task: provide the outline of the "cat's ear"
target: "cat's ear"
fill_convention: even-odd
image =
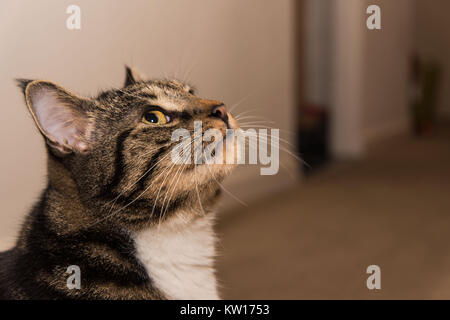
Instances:
[[[49,146],[56,150],[61,155],[67,154],[72,152],[81,153],[86,153],[89,151],[91,130],[93,126],[93,120],[88,115],[85,107],[91,103],[89,99],[82,98],[49,81],[35,81],[18,79],[18,83],[24,94],[27,106],[37,126],[46,139]]]
[[[144,81],[144,77],[142,76],[132,68],[126,65],[125,68],[126,75],[125,80],[124,87],[134,84],[141,81]]]

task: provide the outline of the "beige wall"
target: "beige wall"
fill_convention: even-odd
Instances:
[[[368,142],[389,136],[398,132],[409,129],[409,86],[408,82],[410,61],[413,50],[413,21],[414,3],[410,0],[366,0],[366,8],[371,4],[376,4],[380,6],[382,14],[382,29],[372,31],[364,27],[363,39],[364,53],[363,78],[364,86],[363,90],[364,102],[363,118],[362,122],[363,133]]]
[[[331,52],[332,58],[331,111],[331,151],[335,158],[353,158],[358,157],[364,152],[364,141],[361,133],[362,123],[362,110],[364,101],[363,92],[363,76],[362,71],[365,61],[363,54],[363,27],[362,23],[364,8],[363,2],[359,0],[337,0],[333,2],[333,25],[332,30],[333,48]]]
[[[1,182],[0,242],[11,241],[21,220],[39,194],[45,180],[45,158],[43,142],[25,108],[21,94],[12,80],[18,77],[51,79],[81,94],[94,94],[101,88],[122,85],[125,62],[134,65],[152,77],[173,76],[187,79],[197,86],[201,95],[222,100],[231,105],[246,98],[236,112],[255,109],[253,113],[261,115],[274,121],[273,126],[292,131],[294,103],[293,82],[293,1],[228,0],[224,1],[197,0],[157,1],[82,0],[74,1],[2,1],[0,15],[0,95],[2,99],[2,114],[0,128],[2,154],[0,158]],[[254,169],[244,169],[228,182],[229,190],[239,189],[239,197],[246,199],[249,190],[257,195],[278,189],[285,179],[258,176],[258,172]],[[66,30],[66,7],[73,3],[80,5],[82,12],[82,29],[78,31]],[[294,164],[286,159],[287,166],[294,168]]]
[[[330,50],[332,47],[332,21],[331,17],[334,0],[304,0],[303,29],[305,45],[303,69],[300,70],[304,78],[304,98],[305,103],[316,104],[326,108],[329,107],[330,99],[330,89],[331,59]]]
[[[385,138],[408,129],[408,75],[409,59],[412,52],[413,26],[413,2],[409,0],[398,0],[394,1],[386,0],[335,0],[334,4],[333,17],[333,38],[332,125],[331,147],[335,156],[339,158],[359,157],[364,154],[367,146],[370,142]],[[381,9],[381,30],[368,30],[366,26],[367,15],[366,10],[370,4],[378,4]]]

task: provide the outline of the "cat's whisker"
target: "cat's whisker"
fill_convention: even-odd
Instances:
[[[248,94],[244,97],[239,100],[235,103],[231,105],[229,111],[230,113],[238,107],[253,94],[251,93]]]
[[[200,195],[198,187],[198,178],[197,169],[197,165],[194,165],[195,184],[196,190],[196,191],[200,208],[204,216],[206,214],[202,204]]]
[[[266,137],[259,135],[256,133],[254,134],[249,132],[248,137],[254,137],[264,142],[268,143],[269,146],[272,146],[272,136],[269,132]],[[288,141],[284,139],[277,137],[275,137],[278,142],[280,142],[284,143],[288,146],[294,148],[296,147]],[[281,150],[288,151],[292,153],[292,151],[288,149],[283,146],[282,145],[280,149],[280,144],[274,146],[277,147]],[[284,148],[286,149],[281,149]]]
[[[161,191],[163,186],[164,186],[164,183],[169,175],[172,173],[173,169],[175,166],[175,162],[170,166],[170,170],[169,170],[164,178],[163,182],[162,182],[157,194],[156,198],[154,202],[151,214],[153,216],[156,205]],[[162,220],[161,215],[161,213],[160,213],[158,221],[158,229],[157,227],[158,231]]]
[[[198,165],[197,165],[194,160],[194,171],[195,183],[196,193],[197,195],[200,208],[204,216],[206,214],[202,204],[200,195],[198,187],[198,175],[197,171]],[[195,143],[195,141],[199,141],[195,139],[194,138],[191,142],[191,145]],[[194,156],[196,153],[197,149],[194,148]],[[202,146],[198,146],[199,149]],[[197,139],[199,139],[198,137]]]
[[[167,201],[166,207],[165,211],[164,209],[162,209],[163,215],[163,219],[168,211],[170,203],[175,192],[176,187],[178,184],[179,180],[181,177],[185,169],[186,165],[186,162],[185,164],[181,165],[176,174],[175,177],[178,176],[178,177],[175,183],[170,196]],[[163,204],[162,208],[164,208],[164,201]],[[180,170],[181,168],[181,172]]]
[[[181,61],[181,56],[179,56],[179,60],[177,64],[176,65],[175,71],[173,77],[174,79],[178,79],[179,77],[180,70],[182,62]]]
[[[233,194],[220,183],[215,177],[214,173],[209,169],[209,165],[207,163],[206,166],[212,177],[224,191],[237,201],[243,205],[247,207],[248,205]]]
[[[175,174],[173,175],[172,179],[169,184],[168,182],[168,187],[161,205],[161,207],[159,215],[161,220],[164,220],[165,212],[165,205],[166,200],[168,200],[167,205],[168,208],[170,198],[169,200],[168,198],[171,188],[173,185],[177,177],[180,170],[181,170],[182,166],[180,165],[178,169],[173,169],[175,170]]]
[[[260,117],[252,115],[245,115],[241,117],[234,117],[240,122],[238,123],[242,124],[249,122],[258,121],[263,121],[267,123],[275,123],[275,121],[267,119],[263,117]],[[243,122],[244,119],[250,119],[245,121],[247,122]]]
[[[160,211],[158,217],[158,226],[157,230],[159,231],[160,226],[163,219],[163,206],[161,206]],[[152,216],[154,211],[157,201],[159,197],[162,186],[161,186],[158,192],[158,195],[156,196],[156,200],[154,204],[153,203]],[[172,174],[175,169],[175,165],[172,165],[171,169],[168,173],[164,180],[170,175]]]
[[[295,180],[295,177],[291,170],[280,161],[279,163],[282,168],[285,169],[288,174],[289,175],[291,179]],[[250,148],[256,152],[257,152],[257,147],[255,146],[249,145]]]
[[[240,118],[238,117],[234,117],[239,121],[240,125],[242,123],[241,121],[245,119],[251,119],[246,121],[254,122],[253,121],[268,123],[274,124],[276,122],[274,121],[265,119],[264,117],[260,117],[248,115],[249,116],[244,116]],[[247,124],[246,122],[245,124]]]
[[[265,129],[269,129],[273,130],[274,129],[279,130],[279,131],[292,137],[296,137],[297,135],[298,134],[294,132],[289,130],[281,129],[269,126],[267,126],[259,124],[252,124],[248,122],[245,122],[241,124],[240,125],[241,128],[254,129],[261,129],[259,128]]]
[[[123,207],[118,210],[119,211],[114,212],[111,216],[118,213],[126,208],[135,202],[140,199],[140,197],[148,191],[148,190],[153,184],[157,179],[159,177],[164,173],[167,171],[169,171],[168,173],[169,175],[170,171],[171,170],[167,170],[171,167],[167,167],[159,174],[158,174],[145,190],[138,195],[138,196]]]
[[[247,126],[241,126],[242,131],[243,130],[254,129],[256,130],[259,129],[271,129],[273,130],[274,128],[268,126],[260,125],[251,125]],[[284,135],[291,137],[291,139],[297,138],[295,137],[297,136],[293,133],[292,132],[281,129],[276,129]],[[284,138],[280,138],[280,141],[284,142],[282,143],[286,143],[290,146],[295,149],[297,147],[292,144],[292,141],[283,139]],[[271,136],[271,132],[267,132],[267,136]]]
[[[240,122],[240,127],[254,126],[259,125],[264,126],[265,124],[276,123],[274,122],[269,122],[265,120],[252,120],[254,121],[245,122],[241,124]],[[266,126],[269,128],[272,128],[268,126]]]
[[[282,151],[291,156],[303,164],[309,167],[311,167],[310,165],[299,156],[295,154],[290,150],[282,146],[278,145],[279,146],[273,146],[275,147]],[[256,135],[249,134],[249,136],[258,138],[265,142],[269,144],[269,146],[272,146],[272,142],[266,138],[266,139],[260,136]],[[279,138],[276,138],[283,142],[291,146],[293,146],[292,144],[283,139]],[[271,135],[268,135],[268,137],[271,137]]]
[[[285,143],[293,148],[295,148],[295,146],[289,141],[283,138],[277,137],[276,138],[276,139],[284,143]],[[255,133],[249,132],[251,133],[248,133],[249,136],[253,136],[262,139],[264,139],[264,137]],[[265,139],[271,138],[272,136],[270,132],[267,132],[266,136],[268,137]],[[273,129],[275,128],[268,127],[262,127],[264,128]]]
[[[257,111],[259,109],[254,108],[253,109],[247,110],[240,113],[235,116],[236,120],[239,117],[241,117],[245,115],[248,115],[249,113]]]
[[[195,183],[196,191],[200,208],[204,216],[205,215],[206,215],[205,211],[202,204],[200,195],[198,187],[198,175],[197,171],[198,165],[194,163],[194,167]],[[195,151],[194,149],[194,153],[195,155]]]
[[[258,110],[254,108],[247,111],[241,113],[235,116],[236,119],[240,119],[241,120],[244,118],[254,118],[255,120],[258,119],[269,121],[274,121],[266,117],[262,116],[258,114],[253,114],[249,113]]]
[[[188,51],[192,51],[192,50],[191,46],[189,50],[185,48],[183,53],[181,55],[181,52],[178,58],[179,62],[177,69],[177,77],[175,78],[179,79],[184,82],[186,78],[186,73],[194,67],[192,66],[196,64],[197,59],[188,58],[186,57],[190,55]],[[187,69],[186,67],[186,61],[191,61],[190,65]],[[190,42],[189,46],[193,45]]]
[[[162,213],[163,211],[165,216],[164,205],[166,200],[174,181],[181,169],[182,168],[183,168],[183,172],[186,164],[180,165],[180,168],[178,169],[167,190],[166,196],[164,198],[161,207]],[[167,211],[170,199],[170,198],[169,199],[166,206],[166,209]],[[188,147],[190,148],[192,144],[191,142],[189,145],[186,145],[186,149]],[[177,183],[178,185],[179,178],[178,179],[173,189],[174,191]],[[183,157],[185,149],[183,149]],[[180,176],[181,178],[181,175]]]
[[[120,196],[122,196],[125,192],[129,191],[132,187],[148,174],[151,170],[163,160],[167,157],[166,153],[161,159],[145,172],[132,184],[120,192],[114,199],[107,202],[102,206],[104,207],[112,202],[116,202]],[[153,148],[153,149],[147,151],[142,157],[149,155],[151,152],[159,150],[163,148],[171,145],[172,144],[167,144],[157,148]]]
[[[183,76],[182,81],[184,82],[188,81],[187,80],[190,76],[190,75],[197,65],[197,62],[193,62],[192,64],[187,70]]]
[[[169,169],[171,167],[166,167],[165,169],[155,177],[155,180],[153,180],[147,188],[134,199],[127,204],[125,205],[121,208],[107,215],[95,223],[90,226],[91,227],[111,217],[125,209],[140,198],[144,193],[148,191],[148,190],[153,184],[156,179]]]
[[[167,157],[170,153],[169,151],[166,155],[165,155],[160,159],[150,168],[138,179],[130,186],[124,190],[120,192],[118,196],[116,196],[114,200],[108,213],[108,215],[111,213],[114,208],[115,204],[120,197],[121,196],[126,192],[129,190],[138,182],[143,178],[154,168]],[[156,148],[156,150],[158,150],[166,146],[166,147],[171,145],[172,144],[168,144],[164,146],[159,147],[161,148]],[[145,153],[149,155],[151,151],[149,151]],[[109,202],[108,202],[109,204],[112,200]],[[105,205],[103,207],[107,205],[105,203]]]

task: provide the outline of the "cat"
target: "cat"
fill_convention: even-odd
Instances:
[[[170,136],[176,128],[185,128],[192,131],[194,121],[201,121],[204,129],[216,128],[225,136],[226,130],[239,128],[238,122],[220,101],[198,98],[191,86],[177,80],[147,80],[126,66],[126,79],[123,88],[106,90],[93,98],[81,97],[50,81],[17,79],[24,95],[26,104],[37,127],[45,140],[48,157],[48,182],[39,199],[23,222],[15,247],[8,251],[0,253],[0,299],[220,299],[214,271],[215,237],[213,230],[214,206],[220,194],[220,182],[234,169],[234,164],[175,164],[169,156],[175,145]],[[78,268],[79,283],[72,282],[69,266]]]

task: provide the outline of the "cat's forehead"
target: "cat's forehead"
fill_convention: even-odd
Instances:
[[[152,81],[139,82],[121,89],[114,89],[106,91],[99,95],[97,99],[101,102],[105,102],[111,104],[122,107],[130,107],[138,103],[142,103],[157,104],[166,109],[176,111],[182,111],[186,102],[192,97],[193,89],[190,85],[177,80],[150,80]]]
[[[162,80],[154,80],[138,82],[131,86],[126,88],[131,92],[139,94],[143,94],[154,91],[152,92],[168,95],[176,95],[188,93],[192,88],[187,84],[175,79],[166,79]]]

